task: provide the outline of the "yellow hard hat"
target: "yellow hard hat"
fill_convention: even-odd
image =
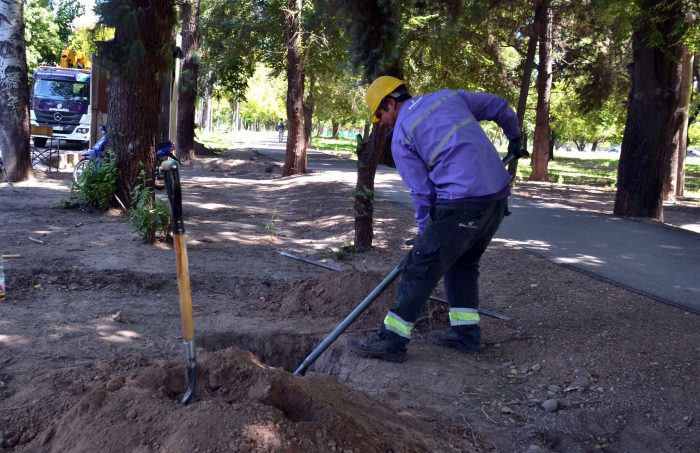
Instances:
[[[404,84],[403,80],[390,76],[380,76],[371,83],[366,92],[366,101],[371,113],[371,121],[375,123],[379,121],[375,114],[383,98],[390,94],[398,87]]]

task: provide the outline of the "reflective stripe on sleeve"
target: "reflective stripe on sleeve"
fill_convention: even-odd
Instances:
[[[458,94],[456,91],[452,91],[447,94],[438,99],[438,100],[421,114],[410,126],[407,131],[406,136],[406,145],[409,145],[412,135],[414,129],[426,118],[446,100]]]
[[[395,333],[405,338],[410,339],[412,330],[415,324],[413,323],[407,322],[397,315],[391,312],[388,312],[384,320],[384,325],[386,329]]]
[[[432,169],[438,156],[443,150],[445,146],[448,141],[457,130],[471,123],[474,119],[473,115],[469,114],[470,115],[466,118],[453,126],[442,139],[430,157],[428,164],[428,169]]]
[[[479,314],[477,309],[463,308],[450,308],[449,315],[450,322],[451,326],[472,325],[479,324],[480,318]]]

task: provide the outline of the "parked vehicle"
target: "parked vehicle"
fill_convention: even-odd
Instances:
[[[89,60],[81,54],[66,48],[61,54],[61,65],[56,67],[41,66],[34,72],[34,76],[30,105],[30,121],[32,126],[50,126],[53,130],[53,137],[60,139],[85,143],[89,143],[91,114],[90,99],[90,85],[91,73]],[[47,141],[47,137],[32,136],[35,146],[44,147]]]

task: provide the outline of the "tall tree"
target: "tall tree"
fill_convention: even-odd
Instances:
[[[521,65],[522,67],[522,74],[516,112],[519,126],[522,132],[523,129],[532,74],[535,63],[535,57],[539,35],[540,24],[538,19],[542,18],[541,8],[543,4],[543,0],[532,0],[534,15],[534,20],[529,28],[527,49]],[[512,180],[511,184],[514,184],[517,171],[518,159],[515,159],[508,164],[508,171],[511,176]]]
[[[110,92],[108,108],[108,146],[116,153],[118,170],[117,194],[124,203],[128,203],[141,171],[145,172],[149,184],[153,184],[152,178],[155,161],[155,138],[158,131],[158,120],[160,105],[161,74],[171,68],[173,47],[172,31],[175,20],[175,12],[172,0],[103,0],[97,4],[97,10],[104,25],[115,27],[115,38],[102,46],[99,55],[104,65],[110,69]]]
[[[641,14],[632,38],[633,44],[633,63],[631,69],[632,87],[629,98],[628,110],[618,171],[618,182],[614,210],[614,214],[627,217],[646,217],[663,221],[662,191],[665,179],[671,170],[671,157],[678,141],[678,131],[681,125],[680,102],[681,67],[684,39],[691,26],[686,20],[687,14],[693,7],[691,0],[641,0]]]
[[[28,79],[24,36],[23,5],[22,0],[2,0],[0,4],[0,151],[8,171],[8,176],[14,181],[21,181],[29,178],[32,173],[30,150],[30,144],[28,100]]]
[[[685,160],[687,148],[688,126],[690,102],[692,87],[692,74],[695,55],[689,50],[688,46],[684,46],[681,66],[680,105],[681,123],[678,133],[677,147],[674,151],[671,166],[671,170],[667,178],[668,184],[664,186],[667,191],[664,197],[665,200],[673,200],[677,197],[684,195],[685,181]]]
[[[63,46],[67,46],[73,33],[72,23],[77,18],[81,16],[85,13],[85,7],[80,0],[59,0],[55,2],[54,1],[56,14],[55,13],[56,22],[58,26],[58,33]]]
[[[287,55],[287,80],[288,86],[286,103],[288,136],[286,146],[286,157],[281,176],[288,176],[301,173],[306,173],[307,169],[306,144],[304,128],[304,67],[302,45],[302,31],[301,22],[302,0],[289,0],[285,14],[285,36]]]
[[[41,64],[53,64],[58,63],[59,57],[62,47],[61,39],[59,36],[59,29],[54,12],[50,8],[45,0],[28,0],[24,2],[24,11],[25,37],[27,60],[27,64],[30,74]]]
[[[390,75],[401,78],[398,41],[400,36],[400,26],[401,8],[400,1],[364,0],[353,3],[352,46],[351,55],[356,66],[363,68],[365,81],[369,83],[381,75]],[[355,221],[355,234],[354,245],[358,251],[365,251],[371,248],[373,237],[374,183],[377,166],[389,140],[390,130],[375,123],[366,143],[358,142],[357,152],[358,158],[358,172],[355,193],[354,211]]]
[[[547,169],[550,152],[550,103],[553,73],[552,75],[553,13],[550,0],[544,0],[537,12],[541,16],[535,20],[540,23],[539,34],[539,55],[537,85],[538,96],[532,157],[532,167],[531,180],[538,181],[548,181]]]
[[[194,159],[194,140],[195,116],[199,62],[198,52],[199,48],[199,20],[200,4],[199,0],[183,0],[181,12],[182,18],[182,51],[183,55],[180,79],[180,89],[178,105],[177,137],[178,151],[178,158],[187,160]]]

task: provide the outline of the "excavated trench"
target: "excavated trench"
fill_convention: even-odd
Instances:
[[[251,352],[262,362],[271,366],[281,368],[292,373],[299,366],[308,355],[322,340],[325,336],[316,334],[302,334],[271,332],[261,332],[257,333],[245,332],[229,332],[210,332],[199,335],[197,339],[197,346],[209,352],[217,351],[233,347],[237,347]],[[312,369],[316,371],[323,371],[315,367],[326,363],[324,358],[332,355],[330,350],[322,355]]]

